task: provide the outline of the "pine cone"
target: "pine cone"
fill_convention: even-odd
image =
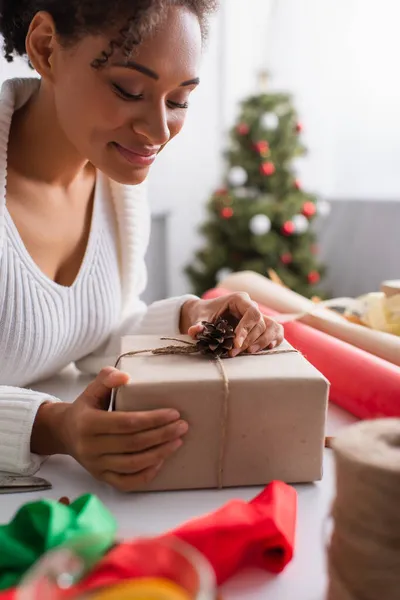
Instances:
[[[229,352],[234,347],[234,330],[227,320],[220,318],[214,323],[203,321],[204,328],[203,332],[197,335],[197,347],[202,354],[223,358],[227,357]]]

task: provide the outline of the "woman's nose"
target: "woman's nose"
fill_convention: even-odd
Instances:
[[[165,105],[157,105],[146,109],[140,120],[134,120],[132,127],[136,133],[146,138],[151,145],[158,146],[163,146],[170,140],[171,135],[168,123],[168,117]]]

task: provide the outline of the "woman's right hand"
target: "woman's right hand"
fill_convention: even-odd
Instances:
[[[61,439],[66,454],[73,456],[83,467],[97,479],[103,481],[124,492],[128,492],[142,488],[154,478],[164,463],[183,443],[182,438],[188,430],[188,424],[180,419],[179,413],[172,409],[164,409],[145,412],[107,412],[111,390],[126,384],[130,380],[128,375],[111,367],[102,370],[97,377],[71,405],[63,405],[65,409],[58,420],[58,435]]]

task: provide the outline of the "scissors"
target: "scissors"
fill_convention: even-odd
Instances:
[[[46,480],[42,478],[31,476],[22,476],[0,475],[0,494],[7,494],[24,493],[40,491],[52,489],[52,484]]]

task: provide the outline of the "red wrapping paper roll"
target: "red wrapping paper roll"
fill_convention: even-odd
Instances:
[[[286,340],[302,353],[331,383],[330,400],[359,418],[368,419],[383,417],[400,417],[400,368],[388,362],[318,330],[298,322],[284,323],[285,335]],[[207,299],[218,298],[231,292],[220,288],[208,291],[203,297]],[[261,311],[265,314],[272,317],[279,314],[263,305],[259,305]]]

